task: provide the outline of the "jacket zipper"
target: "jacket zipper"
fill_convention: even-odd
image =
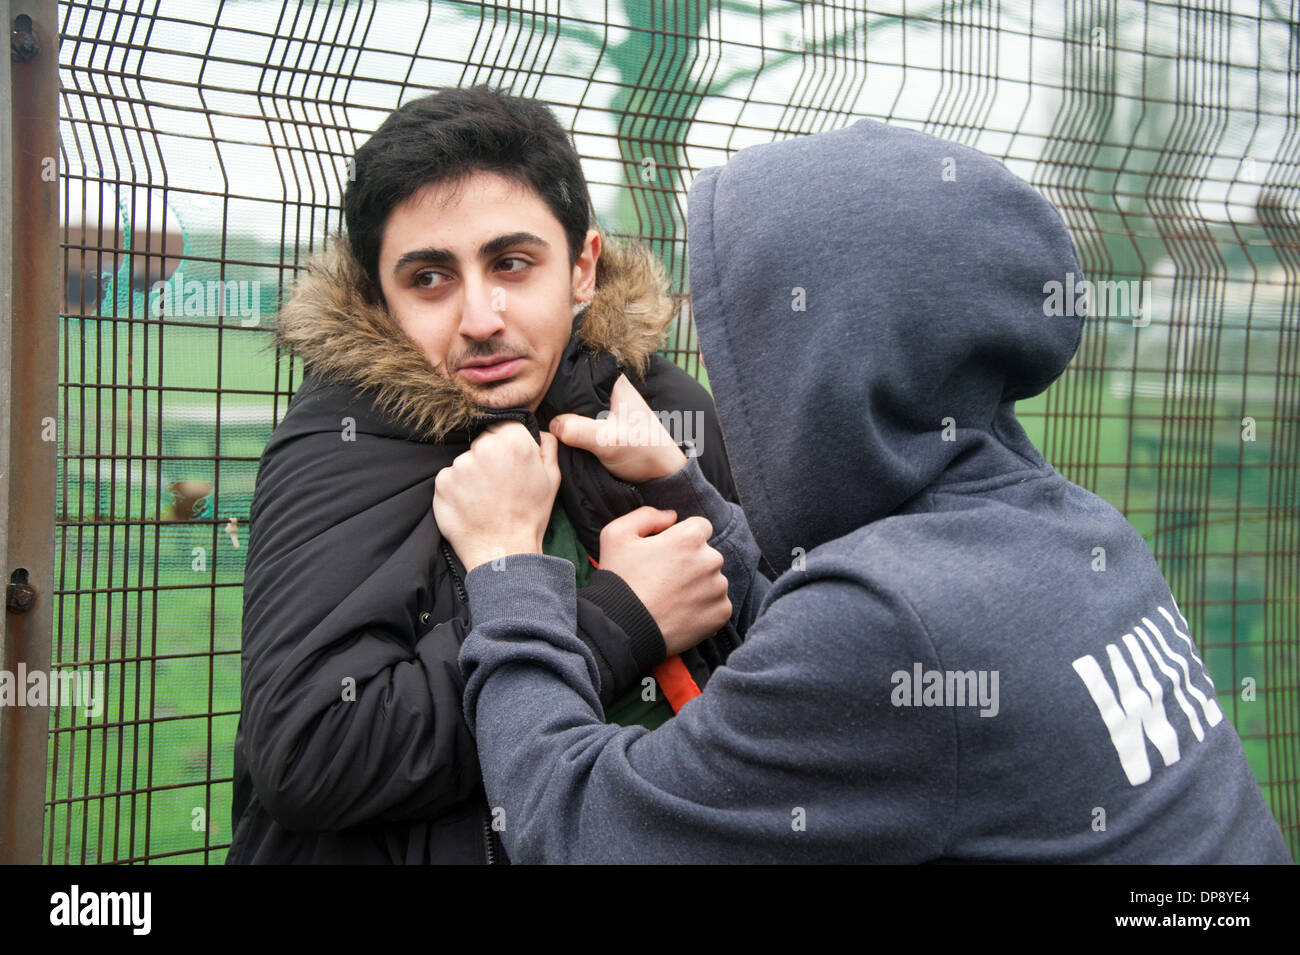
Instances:
[[[445,539],[440,540],[441,550],[446,561],[454,584],[457,595],[462,603],[468,604],[467,593],[464,588],[462,580],[457,568],[454,555]]]
[[[497,864],[497,844],[499,838],[491,826],[491,810],[485,799],[484,806],[483,825],[484,841],[487,865]]]
[[[482,822],[486,860],[488,865],[496,864],[498,860],[498,852],[499,838],[491,826],[491,808],[487,801],[485,795]],[[444,538],[440,543],[442,553],[447,563],[449,571],[452,577],[457,596],[462,603],[467,604],[468,600],[462,579],[456,565],[454,554]]]

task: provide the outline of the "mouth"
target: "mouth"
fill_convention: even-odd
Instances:
[[[469,380],[476,383],[487,383],[500,381],[510,378],[522,368],[523,358],[507,358],[488,364],[465,365],[460,368],[460,373]]]

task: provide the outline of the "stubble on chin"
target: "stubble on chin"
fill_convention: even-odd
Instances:
[[[527,384],[513,381],[502,383],[493,387],[473,386],[463,381],[457,381],[458,386],[470,399],[475,404],[487,408],[498,409],[522,407],[528,407],[537,396]]]

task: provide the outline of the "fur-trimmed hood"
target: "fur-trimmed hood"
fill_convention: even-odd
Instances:
[[[444,375],[381,306],[369,302],[364,295],[365,274],[341,236],[310,261],[278,316],[273,344],[302,358],[307,372],[324,382],[348,382],[362,391],[373,391],[376,407],[410,430],[415,440],[438,441],[450,431],[466,428],[479,412],[468,389]],[[676,309],[661,263],[644,245],[616,241],[598,228],[602,242],[594,296],[575,322],[575,334],[583,347],[592,353],[607,352],[635,378],[643,377],[651,355],[659,349]]]

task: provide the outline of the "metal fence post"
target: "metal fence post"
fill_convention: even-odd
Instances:
[[[41,862],[49,715],[48,706],[27,706],[25,674],[41,671],[49,678],[54,592],[54,523],[57,441],[59,308],[58,287],[58,47],[56,0],[0,0],[11,38],[11,50],[0,70],[0,200],[3,209],[0,244],[0,426],[0,543],[6,587],[4,627],[0,634],[0,667],[11,682],[15,698],[0,706],[0,864]]]

